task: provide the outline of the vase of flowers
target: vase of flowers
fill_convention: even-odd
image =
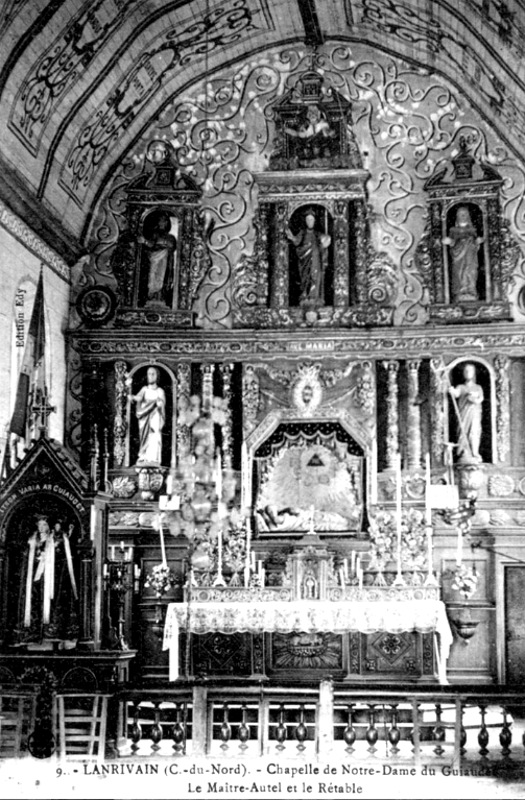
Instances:
[[[157,598],[160,598],[169,591],[175,582],[175,575],[166,563],[161,563],[153,567],[150,573],[146,576],[145,587],[152,588]]]
[[[477,588],[478,578],[474,565],[471,569],[464,564],[458,564],[453,575],[453,581],[451,585],[452,589],[460,593],[465,600],[471,599]]]

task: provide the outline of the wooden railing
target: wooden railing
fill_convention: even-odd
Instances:
[[[525,765],[525,694],[492,687],[471,691],[461,687],[430,687],[407,691],[357,688],[322,680],[318,686],[291,686],[211,684],[199,683],[178,686],[167,690],[131,690],[121,694],[123,728],[117,743],[118,756],[140,757],[219,756],[254,756],[322,758],[337,754],[344,763],[371,758],[385,764],[444,765],[456,770],[473,761],[482,766],[496,763]]]

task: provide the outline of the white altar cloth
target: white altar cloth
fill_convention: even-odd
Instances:
[[[213,632],[228,634],[243,632],[254,634],[279,632],[284,633],[301,632],[310,633],[330,631],[337,634],[357,631],[367,634],[380,631],[395,633],[414,631],[422,633],[435,632],[439,634],[438,675],[440,683],[446,683],[446,663],[453,639],[443,601],[429,599],[401,600],[385,602],[313,601],[226,602],[219,603],[211,602],[172,603],[168,605],[165,625],[163,649],[170,651],[170,680],[176,680],[179,675],[178,665],[179,659],[178,644],[180,630],[202,635]]]

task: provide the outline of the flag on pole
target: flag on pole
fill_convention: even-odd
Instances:
[[[44,362],[45,340],[45,326],[44,303],[43,274],[41,269],[36,292],[18,384],[15,404],[10,427],[11,432],[23,438],[26,436],[31,386],[45,388],[45,366]]]

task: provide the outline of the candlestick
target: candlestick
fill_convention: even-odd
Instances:
[[[398,454],[396,465],[396,523],[397,545],[397,574],[394,584],[399,584],[403,582],[401,566],[402,527],[402,485],[401,462],[401,455]]]
[[[217,549],[217,575],[213,583],[214,586],[226,586],[225,582],[223,578],[222,569],[222,527],[220,527],[218,532]]]
[[[457,566],[461,566],[462,560],[462,531],[461,526],[458,525],[457,530],[457,549],[456,562]]]
[[[427,451],[425,458],[425,511],[426,525],[431,527],[432,523],[431,491],[430,455]]]

